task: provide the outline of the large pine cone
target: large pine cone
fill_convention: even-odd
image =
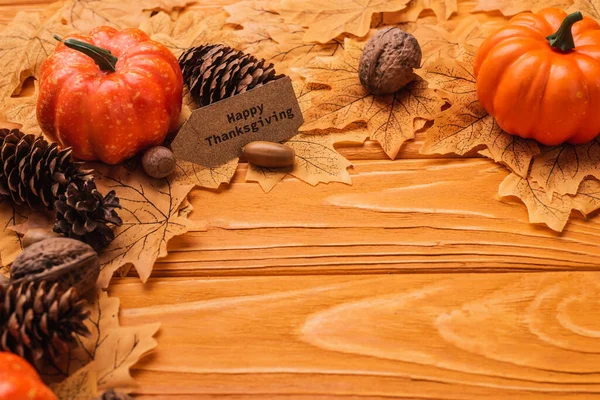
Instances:
[[[25,134],[18,130],[0,129],[0,194],[10,196],[16,204],[25,204],[33,208],[41,203],[49,209],[53,207],[54,200],[63,193],[71,182],[82,182],[91,178],[91,171],[81,169],[82,163],[74,162],[71,158],[71,149],[60,150],[56,143],[49,144],[44,138]]]
[[[264,59],[258,60],[253,56],[220,44],[214,44],[190,48],[180,56],[179,61],[185,82],[189,89],[192,97],[199,107],[205,106],[263,85],[269,82],[280,78],[285,75],[277,75],[272,63],[267,64]]]
[[[107,246],[115,237],[111,226],[122,226],[122,221],[114,209],[120,208],[119,200],[115,195],[115,191],[110,191],[105,197],[98,191],[94,181],[86,181],[79,187],[73,183],[68,186],[66,193],[60,196],[54,205],[57,213],[57,222],[53,230],[67,237],[79,240],[88,244],[97,251]]]
[[[0,285],[0,350],[15,353],[39,368],[44,360],[59,363],[69,349],[69,344],[75,341],[75,334],[85,336],[89,335],[89,329],[83,324],[90,314],[85,311],[85,301],[80,301],[73,289],[63,292],[58,291],[58,283],[48,289],[45,283],[25,283],[14,285],[4,286]]]

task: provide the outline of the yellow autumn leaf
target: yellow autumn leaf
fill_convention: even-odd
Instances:
[[[42,63],[55,49],[57,41],[53,38],[52,34],[64,35],[72,31],[71,27],[61,23],[60,16],[56,14],[44,20],[39,14],[20,12],[0,33],[0,71],[0,102],[14,94],[19,94],[23,83],[30,76],[37,77]]]
[[[351,178],[347,170],[352,164],[335,150],[334,145],[340,143],[349,143],[362,144],[368,136],[367,130],[358,128],[347,132],[322,134],[314,133],[300,134],[283,143],[295,150],[296,161],[293,167],[286,169],[275,169],[265,168],[249,165],[245,181],[255,181],[259,183],[265,192],[269,192],[280,181],[288,174],[314,186],[320,183],[340,182],[350,184]]]
[[[159,323],[136,326],[120,326],[119,319],[120,302],[118,298],[108,296],[105,292],[99,291],[94,302],[87,307],[90,313],[86,325],[92,333],[87,337],[77,337],[77,347],[69,353],[69,359],[65,366],[56,366],[63,369],[59,373],[69,377],[53,385],[53,389],[56,393],[61,394],[60,400],[92,400],[94,389],[102,390],[114,388],[126,393],[131,391],[137,386],[130,374],[130,368],[138,362],[143,356],[156,347],[157,343],[153,337],[160,327]],[[46,379],[56,381],[56,371],[49,367],[47,371],[42,372]]]
[[[61,12],[63,20],[82,33],[87,33],[94,28],[98,26],[111,26],[119,29],[130,28],[137,28],[144,19],[153,11],[163,10],[169,12],[175,9],[182,8],[194,2],[193,0],[137,0],[133,1],[113,0],[67,0]]]
[[[304,42],[311,42],[326,43],[344,33],[349,33],[359,37],[365,36],[370,28],[373,14],[384,12],[392,12],[404,9],[410,0],[363,0],[359,1],[337,0],[322,1],[312,0],[282,0],[274,9],[289,23],[300,25],[308,28],[304,38]]]
[[[231,47],[237,48],[240,43],[232,28],[225,28],[227,15],[225,12],[207,16],[198,11],[191,10],[183,13],[175,20],[172,20],[170,16],[164,12],[160,12],[144,20],[140,25],[140,29],[146,32],[152,39],[168,47],[177,57],[185,50],[191,47],[212,43],[221,43]]]
[[[600,139],[596,138],[591,142],[579,145],[564,144],[559,146],[544,148],[541,154],[534,159],[530,174],[532,180],[534,181],[550,195],[555,193],[560,194],[576,194],[582,182],[590,176],[600,180]]]
[[[574,0],[572,7],[567,11],[570,13],[580,11],[588,16],[597,19],[595,20],[600,20],[600,0]]]
[[[532,180],[523,178],[513,173],[508,176],[501,184],[499,190],[500,196],[507,197],[515,197],[519,199],[527,206],[530,222],[544,224],[558,232],[562,232],[567,224],[573,210],[578,210],[584,217],[600,208],[600,181],[596,180],[586,180],[580,186],[576,195],[561,195],[547,196],[545,190]]]
[[[438,20],[448,20],[458,9],[458,0],[411,0],[405,9],[401,11],[384,15],[384,23],[388,24],[392,24],[417,21],[424,10],[432,10],[435,14]]]
[[[193,185],[182,185],[166,179],[151,179],[139,168],[128,169],[123,166],[111,166],[95,164],[96,180],[99,190],[104,193],[114,190],[121,203],[119,214],[123,221],[123,225],[115,229],[115,240],[104,250],[100,254],[101,270],[99,282],[102,287],[107,287],[115,271],[126,264],[133,264],[142,280],[146,282],[152,271],[155,261],[167,254],[167,243],[173,237],[184,233],[193,228],[193,222],[179,215],[180,206],[185,200]]]
[[[521,176],[527,176],[532,158],[539,153],[539,146],[535,141],[523,139],[513,135],[509,135],[500,128],[493,117],[489,116],[477,100],[475,79],[472,70],[472,65],[455,59],[439,59],[435,63],[418,72],[425,79],[434,87],[443,91],[452,104],[450,108],[437,116],[433,126],[427,132],[427,138],[421,150],[422,154],[456,154],[463,155],[475,150],[488,149],[492,159],[507,166],[514,172]]]
[[[38,82],[35,80],[35,87],[33,92],[28,95],[23,94],[18,97],[7,97],[3,99],[0,99],[0,118],[21,125],[20,130],[28,134],[41,134],[41,129],[39,126],[36,115],[36,107],[39,88]]]
[[[388,156],[394,160],[405,141],[415,137],[414,121],[418,119],[431,120],[440,111],[444,101],[439,98],[433,90],[429,89],[426,81],[418,79],[394,94],[383,96],[373,96],[361,85],[358,75],[358,66],[364,43],[346,39],[343,51],[338,51],[334,57],[317,57],[306,67],[297,70],[309,84],[326,85],[331,90],[307,90],[297,95],[304,115],[305,123],[301,128],[302,131],[333,128],[341,129],[355,122],[362,122],[366,124],[370,138],[379,142]]]
[[[228,184],[231,180],[236,171],[239,158],[235,158],[222,165],[214,168],[206,167],[182,160],[178,160],[175,172],[171,178],[172,181],[180,185],[193,185],[199,187],[214,189],[218,188],[222,184]]]
[[[536,12],[544,8],[553,7],[564,9],[566,9],[573,4],[573,0],[479,0],[477,5],[473,10],[474,12],[485,11],[487,12],[492,11],[499,11],[506,16],[512,16],[522,12],[529,11]]]

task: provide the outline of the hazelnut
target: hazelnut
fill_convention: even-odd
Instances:
[[[418,42],[414,36],[396,27],[391,27],[380,30],[367,42],[360,60],[359,69],[359,75],[361,83],[373,95],[393,94],[416,78],[412,69],[420,67],[422,55],[421,49]]]
[[[100,272],[98,255],[90,246],[77,240],[60,237],[48,239],[35,243],[26,248],[14,261],[11,268],[10,283],[33,282],[40,282],[57,283],[64,290],[74,287],[78,294],[82,296],[94,289]]]
[[[26,248],[30,246],[35,243],[48,239],[54,238],[61,237],[60,235],[51,231],[39,228],[35,229],[31,229],[27,231],[23,237],[22,242],[23,247]]]
[[[144,170],[150,177],[157,178],[163,178],[173,173],[176,167],[176,158],[171,150],[163,146],[155,146],[146,151],[142,158],[142,165]]]

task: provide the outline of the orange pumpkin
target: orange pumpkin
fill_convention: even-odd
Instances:
[[[532,138],[546,145],[557,145],[565,142],[576,144],[590,141],[600,133],[600,25],[592,19],[582,16],[579,12],[569,15],[559,9],[549,8],[536,13],[523,13],[512,18],[508,24],[487,38],[477,52],[474,68],[477,82],[477,97],[486,111],[496,119],[500,127],[509,133],[526,138]]]
[[[15,400],[20,399],[43,400],[57,400],[56,396],[41,380],[34,368],[23,359],[14,354],[5,352],[0,352],[0,400]]]
[[[42,129],[47,136],[65,146],[72,147],[74,157],[85,160],[100,160],[108,164],[116,164],[151,146],[161,144],[168,132],[177,128],[182,105],[183,78],[177,59],[165,46],[152,40],[141,30],[131,28],[120,31],[106,26],[93,29],[88,36],[72,35],[59,43],[55,52],[41,65],[40,80],[40,92],[37,104],[37,118]]]

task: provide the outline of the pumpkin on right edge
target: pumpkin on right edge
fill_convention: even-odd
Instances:
[[[568,15],[563,11],[555,8],[548,8],[535,13],[523,13],[512,18],[507,25],[497,31],[485,40],[476,55],[474,70],[477,83],[477,97],[487,112],[495,118],[499,126],[508,133],[535,140],[546,145],[557,145],[565,142],[576,144],[588,142],[600,133],[600,25],[591,18],[585,17],[579,12]]]

